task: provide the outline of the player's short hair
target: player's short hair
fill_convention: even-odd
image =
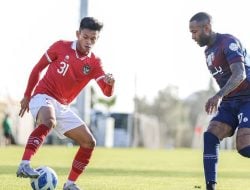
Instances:
[[[96,31],[101,31],[101,30],[103,27],[103,23],[100,22],[96,19],[92,17],[84,17],[83,19],[82,17],[82,21],[81,19],[79,30],[88,29]]]
[[[190,22],[196,21],[197,22],[204,22],[211,23],[212,19],[211,15],[207,14],[209,13],[203,12],[200,12],[196,13],[192,18],[191,16]]]

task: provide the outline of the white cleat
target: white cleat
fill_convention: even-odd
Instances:
[[[66,187],[66,183],[65,182],[63,189],[64,190],[82,190],[80,188],[75,185],[77,184],[74,184],[74,183],[67,186]]]
[[[30,178],[37,178],[40,174],[35,170],[31,168],[29,164],[20,164],[18,169],[16,173],[17,177]]]

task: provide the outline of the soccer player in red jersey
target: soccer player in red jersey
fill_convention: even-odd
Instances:
[[[76,142],[80,147],[74,158],[67,182],[64,185],[63,190],[79,190],[75,183],[78,178],[88,164],[96,142],[90,131],[82,119],[75,114],[70,108],[70,104],[76,97],[83,88],[87,85],[90,80],[94,79],[101,89],[104,94],[109,97],[113,94],[114,85],[115,81],[112,75],[103,71],[101,60],[90,51],[97,41],[100,32],[103,26],[99,21],[92,17],[86,17],[81,20],[79,29],[76,33],[77,41],[58,41],[53,44],[49,48],[34,67],[30,75],[25,93],[21,102],[21,108],[19,114],[22,117],[26,111],[30,111],[36,122],[36,127],[30,135],[27,142],[22,158],[22,160],[17,171],[17,176],[22,177],[37,178],[40,174],[30,167],[30,161],[32,157],[37,151],[52,128],[60,138],[68,137]],[[40,79],[41,72],[46,68],[47,70],[43,77]]]

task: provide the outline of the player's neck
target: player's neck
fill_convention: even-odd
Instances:
[[[83,57],[87,55],[86,52],[83,52],[77,49],[76,48],[76,53],[78,57]]]
[[[217,33],[213,32],[212,32],[209,42],[208,46],[212,46],[216,40],[217,36]]]

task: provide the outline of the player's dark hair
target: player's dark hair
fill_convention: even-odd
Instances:
[[[92,17],[86,17],[82,18],[82,19],[80,23],[80,27],[79,30],[88,29],[96,31],[101,31],[102,27],[103,29],[103,24],[96,19]]]
[[[199,22],[206,22],[211,23],[212,19],[211,15],[207,14],[209,13],[203,12],[198,12],[200,13],[196,13],[190,20],[190,22],[194,21]]]

